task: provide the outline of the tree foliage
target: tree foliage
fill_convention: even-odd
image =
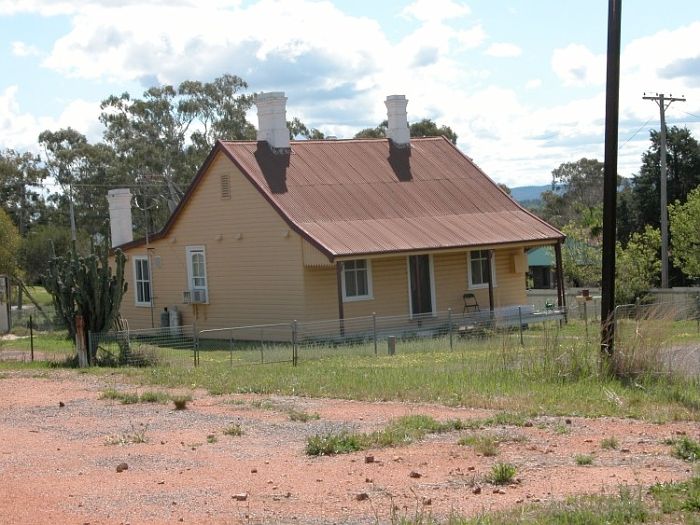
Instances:
[[[430,119],[423,119],[409,125],[410,137],[421,137],[444,136],[454,144],[456,144],[458,136],[449,126],[443,125],[438,127],[436,123]],[[385,138],[388,130],[388,121],[384,120],[376,128],[365,128],[357,133],[353,138]]]
[[[9,149],[0,153],[0,200],[4,208],[18,228],[21,235],[25,235],[31,224],[39,220],[45,210],[45,204],[42,198],[41,191],[42,184],[47,175],[46,169],[42,165],[39,156],[27,152],[21,153]]]
[[[685,203],[677,202],[669,206],[669,216],[672,245],[672,258],[675,265],[688,277],[696,280],[700,279],[700,185],[693,190],[689,192]]]
[[[636,232],[632,234],[625,247],[618,241],[616,245],[616,284],[615,296],[617,304],[630,304],[645,297],[649,290],[658,284],[660,275],[661,265],[659,254],[661,241],[659,229],[646,225],[642,232]]]
[[[138,190],[137,203],[149,211],[157,230],[175,208],[192,178],[217,140],[255,139],[255,128],[245,119],[246,111],[252,106],[253,96],[239,93],[248,86],[242,79],[233,75],[224,75],[211,82],[185,81],[176,87],[169,85],[149,88],[141,98],[134,98],[128,93],[109,97],[102,102],[100,119],[106,129],[104,137],[119,159],[119,168]]]
[[[596,237],[601,233],[602,223],[603,177],[603,163],[595,159],[582,158],[577,161],[562,164],[552,172],[552,190],[543,193],[542,198],[544,202],[541,214],[546,220],[556,226],[561,227],[573,221],[589,229],[591,236]]]
[[[22,240],[18,255],[20,264],[24,272],[26,283],[31,284],[41,284],[43,276],[47,273],[50,260],[54,257],[64,257],[68,256],[72,248],[70,227],[51,224],[42,224],[34,227]],[[79,254],[89,254],[90,246],[89,238],[84,230],[78,231],[76,248]]]
[[[562,264],[565,279],[575,286],[586,286],[591,287],[599,285],[601,278],[602,254],[600,245],[592,242],[590,238],[590,231],[585,227],[572,222],[562,227],[562,232],[566,234],[567,238],[562,248]]]
[[[113,274],[106,253],[79,257],[74,251],[66,257],[57,257],[50,261],[48,271],[44,278],[45,287],[52,296],[56,312],[68,327],[69,337],[76,339],[76,315],[83,316],[85,331],[84,347],[88,349],[88,332],[99,333],[110,328],[118,315],[121,302],[127,287],[124,277],[124,269],[126,258],[118,248],[115,252],[115,269]],[[89,356],[89,362],[94,363],[95,357],[94,352]]]
[[[700,146],[687,128],[680,128],[673,126],[667,129],[667,203],[677,202],[685,203],[690,192],[700,185]],[[648,224],[656,227],[660,226],[660,136],[658,131],[652,130],[650,134],[651,146],[643,155],[640,173],[633,178],[633,184],[635,223],[642,225]]]
[[[0,274],[6,274],[12,276],[16,276],[18,271],[17,258],[17,254],[20,243],[20,235],[10,216],[0,207]]]

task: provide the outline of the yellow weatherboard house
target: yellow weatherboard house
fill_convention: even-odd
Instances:
[[[565,235],[517,204],[445,137],[410,138],[404,95],[388,96],[388,138],[368,139],[290,141],[286,120],[286,96],[276,91],[256,96],[259,124],[257,141],[217,142],[163,229],[147,239],[132,240],[129,189],[109,191],[112,243],[127,254],[126,278],[129,288],[120,309],[132,329],[156,327],[163,308],[179,308],[185,325],[195,323],[202,329],[286,322],[352,318],[366,315],[424,317],[449,309],[461,314],[469,302],[484,310],[526,303],[527,248],[552,245],[558,255]],[[558,291],[560,305],[565,301],[559,256]]]

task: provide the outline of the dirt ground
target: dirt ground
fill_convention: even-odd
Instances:
[[[412,517],[418,510],[439,518],[453,512],[469,516],[535,501],[557,500],[578,493],[615,493],[620,485],[643,485],[689,478],[689,465],[672,457],[664,439],[685,433],[699,440],[700,428],[697,423],[652,424],[633,420],[570,418],[534,418],[531,426],[484,428],[480,433],[493,433],[518,440],[501,445],[498,457],[483,457],[457,442],[468,430],[428,436],[424,441],[405,446],[327,457],[307,457],[304,451],[307,436],[334,431],[369,431],[383,428],[391,418],[412,414],[428,414],[440,420],[481,418],[494,414],[489,411],[403,403],[373,403],[323,399],[244,395],[214,396],[195,390],[187,410],[175,411],[172,404],[124,404],[98,398],[107,388],[136,393],[135,386],[122,383],[119,375],[98,377],[69,371],[35,372],[3,372],[0,383],[0,522],[7,524],[275,523],[389,523],[391,512]],[[517,482],[500,488],[484,480],[497,460],[517,465]],[[303,422],[289,421],[289,408],[319,414],[320,419]],[[617,450],[603,450],[601,440],[614,435],[620,444]],[[577,466],[576,454],[592,454],[593,465]],[[223,430],[233,424],[241,425],[242,436],[224,435]],[[129,469],[117,472],[120,463],[126,463]]]

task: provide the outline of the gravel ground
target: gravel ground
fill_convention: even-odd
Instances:
[[[330,457],[310,458],[304,452],[307,436],[338,431],[371,431],[385,426],[393,417],[423,413],[441,420],[481,418],[493,414],[489,411],[403,403],[380,403],[254,395],[212,396],[197,390],[187,410],[177,411],[167,404],[123,404],[98,398],[108,388],[134,393],[138,389],[114,376],[96,376],[68,371],[56,371],[37,375],[27,372],[6,372],[0,378],[0,515],[4,524],[78,523],[103,524],[180,523],[389,523],[391,511],[412,517],[417,510],[439,518],[453,511],[467,515],[520,505],[526,502],[559,499],[571,494],[609,492],[623,485],[687,479],[691,475],[687,464],[672,457],[664,439],[684,434],[700,440],[700,429],[696,423],[682,422],[660,425],[631,420],[542,417],[532,420],[532,426],[481,429],[515,440],[501,445],[497,458],[483,457],[456,442],[466,431],[432,435],[417,444]],[[499,489],[485,480],[496,460],[516,464],[518,481]],[[289,421],[288,409],[317,413],[321,418],[304,423]],[[614,435],[620,443],[617,450],[602,450],[600,440]],[[243,430],[243,436],[224,436],[223,429],[237,423]],[[592,466],[576,466],[576,454],[592,454]],[[116,466],[126,462],[129,469],[117,473]],[[146,443],[135,443],[134,435],[146,438]],[[366,463],[366,455],[374,456],[374,462]]]

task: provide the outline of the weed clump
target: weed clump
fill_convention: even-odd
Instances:
[[[182,395],[180,396],[172,396],[171,398],[174,404],[175,410],[186,410],[188,403],[192,400],[191,396],[187,395]]]
[[[223,429],[223,434],[226,435],[236,437],[243,435],[243,431],[240,425],[238,424],[232,424]]]
[[[700,443],[684,435],[683,437],[672,442],[674,446],[673,455],[678,458],[690,462],[694,462],[700,460]]]
[[[590,465],[593,463],[593,457],[590,455],[584,454],[580,454],[575,456],[575,460],[577,465],[581,466],[585,466]]]
[[[601,440],[601,448],[605,449],[606,450],[614,450],[618,448],[619,447],[619,443],[616,437],[612,436],[605,438]]]
[[[516,467],[514,465],[507,463],[499,462],[493,465],[489,479],[494,484],[501,485],[510,483],[513,479],[517,471]]]

